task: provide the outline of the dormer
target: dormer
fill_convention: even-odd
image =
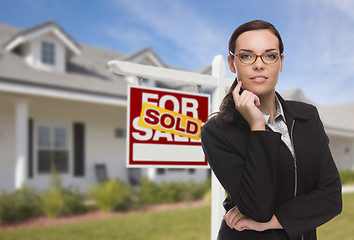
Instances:
[[[122,60],[131,62],[141,64],[165,68],[166,66],[163,62],[150,48],[146,47],[130,55],[123,59]],[[146,78],[142,79],[144,86],[156,86],[156,81],[151,79],[144,79]],[[130,76],[126,77],[127,82],[132,83],[137,83],[137,79],[134,77],[128,77]]]
[[[81,52],[79,45],[64,31],[53,21],[49,21],[21,32],[12,38],[5,46],[6,50],[20,55],[31,66],[37,69],[42,70],[60,72],[65,72],[68,59],[75,55],[79,55]]]
[[[149,65],[159,67],[166,67],[166,66],[158,56],[149,48],[144,48],[130,55],[126,58],[123,60],[136,63]]]

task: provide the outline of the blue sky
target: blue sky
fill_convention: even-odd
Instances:
[[[0,22],[26,29],[50,19],[55,21],[78,42],[129,54],[145,47],[151,47],[166,64],[189,70],[199,69],[209,65],[215,55],[221,54],[226,58],[229,37],[235,28],[244,22],[256,19],[262,19],[270,22],[276,26],[282,36],[285,47],[285,59],[283,72],[281,73],[277,89],[279,91],[289,90],[298,88],[302,90],[306,96],[319,105],[327,105],[354,102],[354,1],[348,0],[228,0],[221,1],[209,0],[176,0],[172,1],[156,0],[75,0],[71,1],[57,0],[9,0],[1,2]],[[228,72],[229,77],[233,76]]]

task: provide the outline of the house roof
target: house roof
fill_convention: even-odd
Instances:
[[[294,89],[292,90],[282,91],[281,94],[282,97],[287,100],[292,100],[304,102],[314,105],[316,105],[314,102],[307,98],[300,89]]]
[[[331,129],[337,131],[344,131],[348,133],[349,134],[354,135],[354,126],[353,122],[354,116],[354,102],[350,103],[348,103],[335,105],[331,106],[325,106],[319,107],[319,111],[321,116],[321,118],[325,126],[329,129]]]
[[[54,34],[58,38],[62,41],[62,42],[67,48],[71,52],[75,55],[77,55],[81,53],[79,44],[74,40],[58,25],[54,21],[51,20],[22,31],[20,31],[9,39],[5,44],[6,50],[11,51],[15,49],[20,45],[30,41],[42,35],[50,33]]]
[[[50,21],[45,23],[24,31],[19,28],[0,23],[0,81],[5,82],[17,83],[22,85],[27,84],[33,86],[61,89],[65,89],[80,92],[85,92],[98,94],[126,98],[127,84],[122,76],[114,75],[107,70],[107,62],[111,60],[121,60],[129,58],[133,59],[139,52],[144,51],[156,56],[151,49],[144,49],[136,53],[131,55],[127,55],[104,49],[83,44],[79,44],[72,40],[80,49],[82,54],[73,56],[69,61],[67,65],[67,71],[63,73],[43,71],[35,69],[28,65],[22,57],[11,51],[5,49],[11,41],[19,36],[32,32],[49,25],[59,27],[56,23]]]

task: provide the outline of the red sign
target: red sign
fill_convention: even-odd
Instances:
[[[201,145],[200,138],[200,130],[202,125],[208,119],[210,102],[209,95],[188,93],[178,91],[154,88],[138,87],[128,86],[128,93],[127,124],[127,167],[176,167],[191,168],[208,167]]]

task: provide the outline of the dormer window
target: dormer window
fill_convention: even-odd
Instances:
[[[46,64],[55,65],[55,44],[50,42],[44,41],[42,41],[41,48],[41,61]]]

